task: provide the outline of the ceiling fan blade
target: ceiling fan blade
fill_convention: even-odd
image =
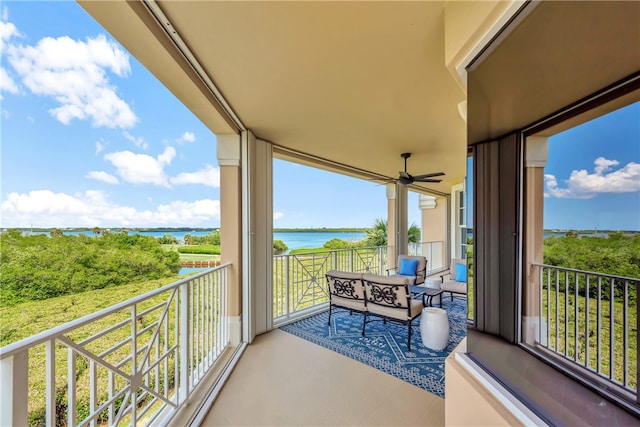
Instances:
[[[414,181],[418,182],[433,183],[438,183],[442,181],[441,179],[423,178],[419,179],[418,177],[414,177]]]
[[[435,177],[439,176],[443,176],[446,174],[443,172],[437,172],[433,173],[425,174],[414,176],[415,181],[416,180],[420,180],[422,179]]]

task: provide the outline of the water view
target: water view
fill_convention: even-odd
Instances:
[[[287,246],[289,251],[296,249],[316,248],[323,247],[324,243],[333,239],[339,239],[347,241],[356,241],[364,239],[367,234],[364,232],[274,232],[273,239],[276,240],[282,240]]]

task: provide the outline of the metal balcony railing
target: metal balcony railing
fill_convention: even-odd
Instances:
[[[620,396],[634,401],[638,400],[637,390],[638,378],[638,312],[637,295],[640,279],[611,275],[541,264],[533,264],[538,273],[540,297],[539,305],[541,325],[538,329],[537,345],[594,378],[596,382],[608,384],[610,388],[618,388]]]
[[[393,252],[392,247],[387,246],[354,248],[288,255],[273,256],[273,319],[274,326],[279,326],[292,320],[321,311],[326,308],[329,299],[325,275],[330,270],[337,270],[386,275],[389,267],[389,257]],[[426,256],[428,261],[427,266],[427,274],[441,267],[439,260],[436,269],[430,263],[431,258],[441,260],[440,254],[444,247],[444,242],[425,242],[410,245],[409,254]]]
[[[431,272],[444,269],[447,265],[445,255],[445,241],[433,241],[429,242],[409,243],[408,248],[408,255],[424,256],[428,259],[427,268],[427,276]]]
[[[273,256],[273,308],[274,326],[278,326],[302,314],[311,313],[324,309],[328,301],[328,295],[325,274],[332,269],[346,271],[379,274],[385,274],[388,263],[386,246],[379,247],[357,248],[288,255]]]
[[[189,399],[194,389],[209,372],[217,359],[229,344],[227,317],[227,277],[230,264],[224,264],[52,329],[0,348],[0,371],[3,379],[0,385],[0,425],[83,425],[165,425]]]

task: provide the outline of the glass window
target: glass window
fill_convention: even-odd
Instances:
[[[637,288],[640,284],[640,266],[637,261],[640,249],[640,135],[638,131],[639,101],[622,107],[617,102],[610,106],[606,104],[587,113],[588,120],[573,119],[567,126],[560,125],[526,137],[525,174],[525,269],[522,334],[524,344],[532,350],[552,359],[568,370],[581,375],[586,381],[598,388],[605,388],[619,399],[636,401],[638,376]]]

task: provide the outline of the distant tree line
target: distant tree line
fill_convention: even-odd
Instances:
[[[578,237],[578,232],[568,231],[565,237],[551,236],[544,239],[544,264],[573,269],[629,278],[638,279],[629,283],[628,294],[631,301],[636,301],[637,289],[640,284],[640,234],[628,235],[621,232],[610,232],[607,237]],[[614,295],[616,299],[621,298],[624,294],[624,280],[615,280]],[[610,295],[609,281],[605,281],[601,286],[602,299],[608,300]],[[570,293],[575,292],[575,277],[571,273],[568,277],[567,287]],[[598,293],[598,281],[590,280],[589,293],[592,297]],[[565,286],[565,279],[563,275],[559,280],[559,285],[561,289]],[[581,286],[578,293],[585,295],[585,289]]]
[[[579,238],[577,232],[567,232],[565,237],[550,236],[544,239],[544,263],[550,265],[627,277],[640,279],[640,234],[632,235],[626,235],[621,232],[612,232],[606,237],[583,237]]]
[[[184,245],[215,245],[220,246],[220,233],[221,232],[217,231],[210,234],[203,236],[196,236],[189,234],[185,234],[184,239]]]
[[[42,300],[58,296],[121,285],[141,281],[173,276],[180,270],[179,254],[174,251],[165,251],[157,240],[150,236],[103,233],[99,236],[89,237],[83,234],[76,236],[51,233],[51,238],[41,234],[23,236],[19,230],[9,230],[0,234],[0,262],[2,270],[0,277],[0,305],[10,305],[31,300]]]

